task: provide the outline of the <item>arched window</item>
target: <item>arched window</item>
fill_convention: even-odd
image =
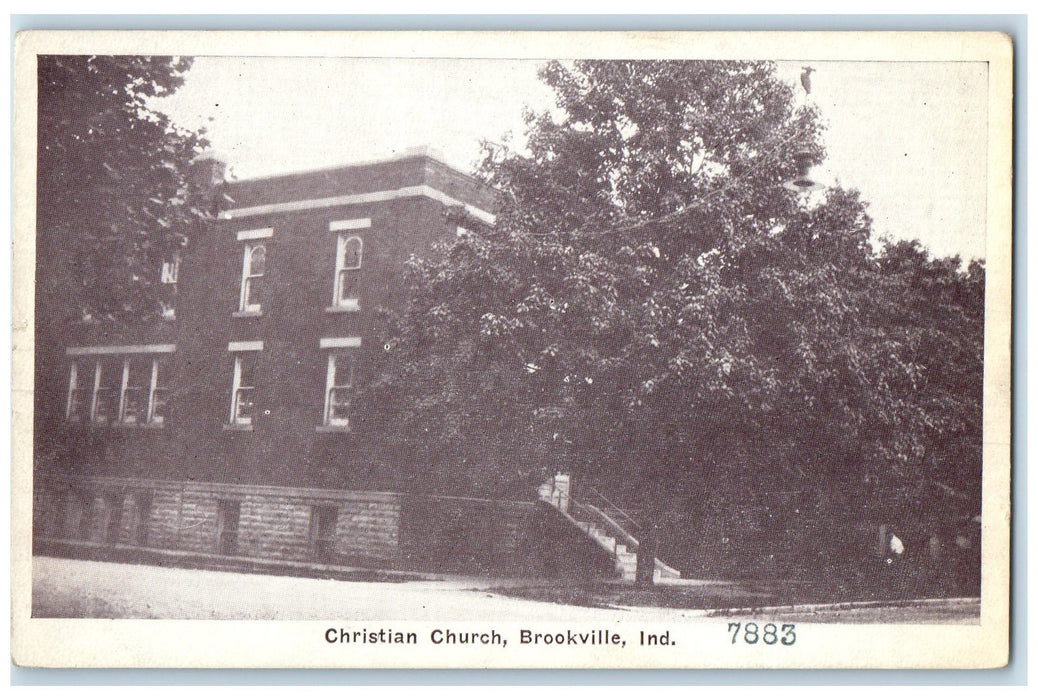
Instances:
[[[340,308],[354,307],[358,306],[358,293],[359,271],[362,265],[363,241],[359,236],[353,235],[340,234],[337,245],[335,285],[333,305]]]
[[[262,279],[265,274],[267,250],[264,244],[260,243],[246,244],[244,256],[242,285],[240,311],[247,312],[257,312],[261,311],[260,292]]]
[[[251,247],[250,254],[250,276],[262,276],[265,271],[266,247],[261,243]]]
[[[342,268],[348,270],[361,268],[363,243],[361,238],[357,236],[351,236],[342,243]]]

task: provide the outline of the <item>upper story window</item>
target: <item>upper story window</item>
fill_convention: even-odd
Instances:
[[[328,229],[337,233],[333,298],[329,311],[354,311],[359,309],[359,289],[360,273],[363,262],[363,238],[358,234],[358,230],[370,228],[371,222],[369,218],[332,221]]]
[[[175,311],[179,270],[181,259],[179,255],[175,255],[172,260],[163,262],[161,269],[161,282],[164,287],[163,292],[163,298],[161,301],[163,318],[170,320],[175,320]]]
[[[66,411],[67,420],[74,422],[88,422],[98,425],[124,425],[161,426],[165,421],[169,390],[166,354],[175,350],[173,345],[155,345],[151,346],[109,346],[78,348],[70,348],[67,353],[76,357],[70,364],[70,377]]]
[[[265,244],[249,244],[245,246],[240,305],[239,310],[246,312],[261,312],[260,294],[262,279],[265,274],[267,249]]]
[[[161,283],[168,284],[176,285],[178,281],[179,267],[181,260],[179,255],[175,255],[172,261],[166,261],[162,263],[161,274]]]
[[[237,239],[244,242],[242,273],[239,306],[237,313],[243,315],[259,315],[262,310],[261,298],[263,278],[266,276],[268,249],[268,240],[273,234],[272,228],[238,232]]]
[[[340,233],[339,242],[340,255],[341,259],[339,265],[342,270],[358,270],[361,268],[363,243],[361,238],[355,235],[347,237]]]
[[[359,307],[358,294],[359,271],[361,267],[363,243],[361,238],[357,236],[347,236],[340,234],[338,241],[338,247],[334,301],[334,305],[340,307]]]

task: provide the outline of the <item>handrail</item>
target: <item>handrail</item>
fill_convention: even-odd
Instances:
[[[627,552],[638,554],[639,541],[614,519],[597,506],[580,502],[567,493],[565,498],[566,508],[562,506],[563,495],[550,482],[542,486],[540,499],[591,537],[593,527],[603,527],[612,545],[595,535],[594,539],[607,550],[612,548],[614,556],[619,560],[621,541],[627,546]],[[653,557],[653,564],[654,575],[680,577],[680,571],[668,565],[657,557]],[[593,487],[589,487],[589,492],[596,495],[636,527],[640,531],[637,521]],[[565,510],[584,515],[582,523]]]
[[[638,540],[636,539],[621,526],[610,517],[595,506],[588,504],[579,504],[596,514],[606,522],[614,531],[614,536],[622,537],[629,546],[637,548],[638,544]]]
[[[610,500],[593,486],[588,486],[588,489],[597,496],[609,506],[617,511],[622,515],[634,526],[636,530],[641,530],[641,525],[629,514]]]

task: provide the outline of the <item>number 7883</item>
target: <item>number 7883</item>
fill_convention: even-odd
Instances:
[[[727,631],[732,634],[731,644],[736,644],[740,641],[752,645],[759,643],[770,645],[780,643],[786,646],[790,646],[796,643],[796,633],[794,624],[784,624],[780,626],[774,623],[767,623],[762,626],[755,622],[729,622]]]

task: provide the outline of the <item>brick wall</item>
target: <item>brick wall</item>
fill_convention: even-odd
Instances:
[[[475,499],[411,495],[406,497],[401,525],[402,549],[408,567],[420,569],[435,569],[450,561],[453,569],[473,573],[518,571],[521,554],[519,532],[527,527],[533,512],[533,504]]]
[[[108,323],[74,324],[68,331],[67,346],[174,344],[177,349],[166,358],[170,396],[161,428],[72,424],[64,420],[70,363],[61,347],[55,359],[37,363],[37,455],[45,469],[58,468],[71,475],[271,485],[366,491],[402,490],[401,464],[395,464],[381,444],[364,444],[351,432],[322,432],[329,351],[319,348],[321,338],[362,338],[362,345],[353,351],[356,385],[366,382],[373,355],[387,351],[377,332],[379,308],[401,309],[410,293],[403,280],[410,255],[429,255],[434,242],[456,235],[441,200],[418,194],[401,198],[257,214],[210,222],[205,232],[192,237],[180,266],[175,321],[153,320],[128,329]],[[400,189],[422,185],[477,207],[492,208],[494,194],[467,176],[423,155],[379,163],[228,184],[226,206],[245,207]],[[329,230],[331,221],[370,219],[370,227],[357,230],[364,242],[362,267],[358,274],[359,311],[329,313],[334,287],[337,232]],[[234,361],[229,342],[262,341],[264,349],[257,354],[256,408],[251,431],[223,430],[229,419]],[[268,227],[266,273],[259,288],[262,316],[238,316],[245,242],[237,240],[237,232]]]

